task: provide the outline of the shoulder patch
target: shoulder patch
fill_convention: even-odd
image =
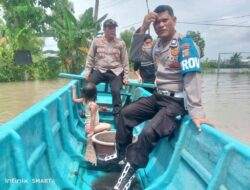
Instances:
[[[201,71],[200,64],[199,53],[195,46],[193,41],[191,37],[188,36],[181,39],[179,39],[180,51],[178,58],[179,61],[181,65],[181,68],[182,74],[185,74],[189,72],[199,72]]]

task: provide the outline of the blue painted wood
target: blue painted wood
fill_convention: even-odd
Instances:
[[[71,85],[76,85],[78,90],[82,82],[78,76],[66,75],[67,78],[77,79],[70,82],[62,88],[44,100],[36,104],[26,111],[22,113],[14,119],[0,127],[0,185],[1,189],[11,189],[15,190],[20,189],[34,190],[47,189],[60,189],[64,188],[84,190],[92,188],[90,182],[105,174],[100,171],[91,171],[86,169],[87,165],[84,161],[84,152],[86,139],[86,135],[84,131],[84,120],[80,118],[79,113],[84,107],[76,105],[71,101]],[[170,190],[182,190],[186,189],[209,190],[225,189],[229,190],[246,190],[250,189],[250,147],[245,145],[207,125],[202,125],[203,132],[199,133],[187,115],[182,121],[181,127],[175,133],[175,137],[172,139],[165,138],[160,141],[150,156],[149,162],[146,168],[138,170],[137,175],[144,189],[149,190],[165,189]],[[133,102],[141,97],[150,95],[150,93],[142,88],[140,83],[132,82],[130,85],[123,88],[122,99],[125,103],[129,95]],[[110,106],[111,100],[109,90],[105,93],[105,84],[100,84],[97,89],[104,92],[98,94],[98,103]],[[114,121],[111,112],[101,113],[101,120],[110,122]],[[146,122],[135,127],[134,134],[139,135]],[[41,183],[33,183],[38,179],[51,179],[53,182]],[[13,179],[24,179],[28,182],[22,183],[9,183]]]

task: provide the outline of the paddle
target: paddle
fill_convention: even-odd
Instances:
[[[128,85],[138,87],[154,88],[155,88],[155,85],[151,83],[143,83],[132,81],[130,80]],[[61,78],[65,78],[79,80],[84,80],[82,75],[71,74],[67,73],[60,73],[59,76]]]

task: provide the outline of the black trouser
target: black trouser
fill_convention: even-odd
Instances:
[[[143,87],[143,88],[152,94],[154,93],[155,89],[156,88]]]
[[[98,70],[94,70],[91,74],[89,79],[88,81],[93,83],[97,85],[98,84],[101,82],[109,82],[111,89],[112,98],[113,110],[113,114],[115,114],[119,113],[120,110],[122,105],[120,94],[120,91],[122,87],[123,83],[123,77],[121,73],[118,77],[112,71],[108,70],[107,72],[103,73],[102,73]]]
[[[173,97],[160,95],[156,93],[149,97],[141,98],[135,102],[127,106],[122,109],[118,118],[116,141],[120,146],[128,145],[126,155],[127,160],[132,164],[140,168],[145,167],[148,162],[148,157],[151,152],[155,146],[159,139],[170,135],[177,127],[176,116],[180,115],[184,115],[186,112],[184,108],[184,102],[182,98],[175,98]],[[132,140],[132,136],[133,128],[144,121],[148,120],[151,119],[147,125],[146,124],[144,128],[138,138],[138,140],[136,143],[130,144]]]

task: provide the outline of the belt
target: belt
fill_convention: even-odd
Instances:
[[[157,93],[162,95],[169,96],[177,98],[184,98],[184,94],[183,91],[179,92],[175,92],[166,90],[163,90],[157,89]]]

